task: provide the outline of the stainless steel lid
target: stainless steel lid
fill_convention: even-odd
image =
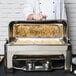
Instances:
[[[16,39],[21,38],[62,38],[66,36],[67,36],[67,25],[65,21],[14,21],[10,23],[9,26],[9,39],[14,38],[18,38]]]

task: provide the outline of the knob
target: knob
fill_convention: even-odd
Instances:
[[[49,66],[49,61],[46,61],[45,66],[45,70],[48,70]]]
[[[32,64],[30,63],[28,63],[28,70],[31,70],[32,68]]]

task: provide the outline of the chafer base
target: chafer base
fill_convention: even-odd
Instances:
[[[16,69],[27,71],[51,71],[55,69],[64,69],[64,62],[65,64],[64,60],[64,56],[62,55],[56,56],[52,55],[54,56],[14,56],[13,59],[13,68]]]
[[[51,45],[53,46],[44,46],[46,45],[43,46],[39,45],[41,46],[37,45],[39,46],[35,45],[24,46],[22,45],[23,46],[19,45],[21,46],[7,44],[7,48],[6,57],[5,56],[6,60],[6,65],[7,69],[13,68],[18,69],[24,70],[23,69],[26,71],[39,71],[37,70],[41,71],[48,71],[54,69],[53,64],[57,63],[56,64],[58,64],[56,65],[61,67],[60,68],[62,68],[64,66],[64,70],[66,71],[67,70],[71,71],[72,70],[71,63],[71,50],[70,52],[71,48],[70,50],[71,46],[69,45],[68,47],[67,45],[59,46],[53,45],[55,46]],[[64,61],[63,64],[64,62],[63,66],[60,66],[60,65],[59,61],[57,60],[56,60],[57,62],[55,62],[55,58],[56,59],[58,59],[62,61],[60,58],[60,54],[61,55],[63,55],[61,57],[64,56],[63,61]],[[15,61],[20,64],[20,62],[24,64],[23,65],[19,65],[23,67],[18,67],[18,66],[15,62]],[[37,62],[42,64],[38,66],[34,66],[33,63],[36,64],[36,62]],[[51,63],[47,66],[50,67],[46,70],[46,67],[44,67],[48,64],[46,64],[47,62]],[[52,62],[52,59],[51,61],[52,57],[55,63]],[[13,57],[17,56],[16,57],[16,58]],[[34,59],[31,58],[35,57],[34,58]],[[57,68],[58,70],[59,67]],[[25,67],[26,65],[26,69]],[[40,59],[42,60],[39,60]]]

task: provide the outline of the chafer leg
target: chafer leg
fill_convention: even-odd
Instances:
[[[65,69],[66,71],[70,71],[71,73],[72,69],[72,55],[71,46],[68,46],[68,49],[66,54],[65,55]]]
[[[7,67],[8,69],[13,68],[12,59],[14,54],[12,53],[14,52],[9,51],[7,54]]]

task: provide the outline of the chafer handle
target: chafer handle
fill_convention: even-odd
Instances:
[[[71,45],[71,39],[69,37],[67,40],[70,45]]]
[[[69,38],[63,37],[63,40],[68,43],[71,44],[71,39]]]
[[[71,39],[69,38],[63,37],[63,40],[68,43],[71,44]]]
[[[6,43],[4,44],[8,44],[9,40],[7,38],[5,39]]]

